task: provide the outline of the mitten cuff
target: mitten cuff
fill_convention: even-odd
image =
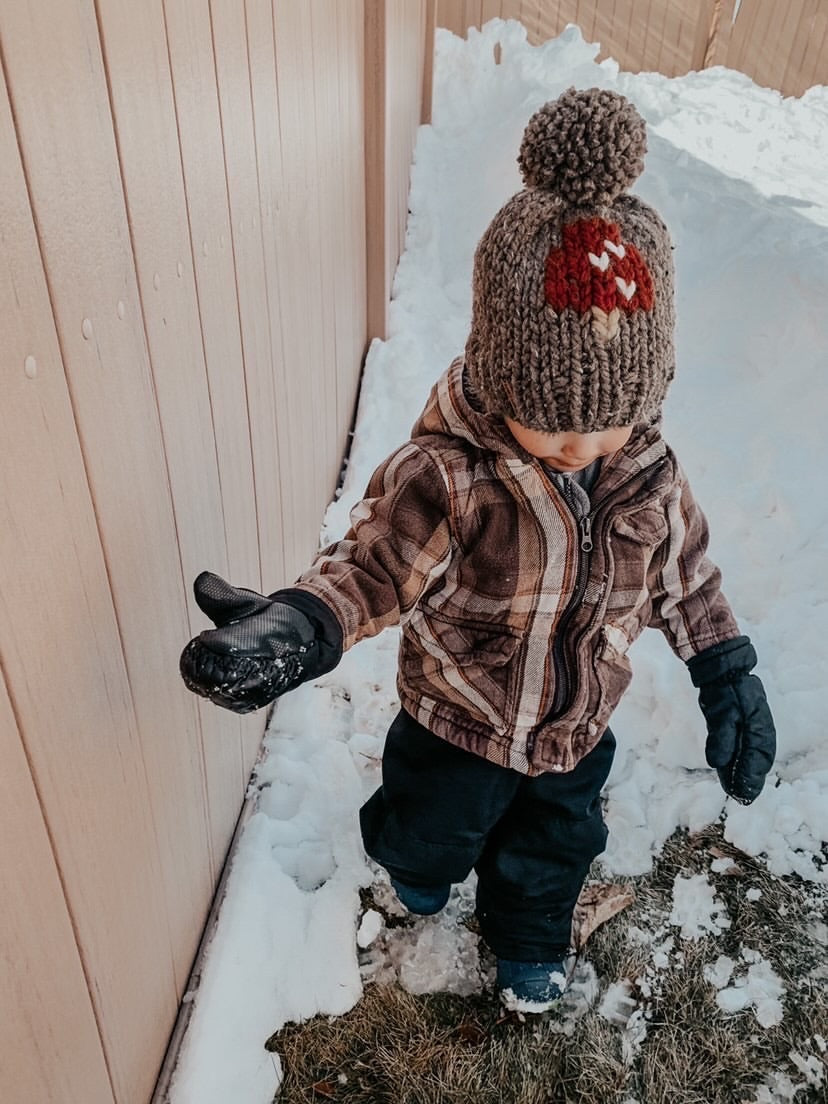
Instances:
[[[743,635],[709,647],[687,661],[687,665],[693,685],[697,688],[721,682],[728,682],[749,672],[757,663],[756,652],[748,637]]]
[[[307,591],[297,588],[286,588],[269,595],[270,599],[290,606],[297,610],[310,620],[314,627],[318,647],[319,662],[313,673],[314,677],[328,672],[334,669],[340,661],[343,651],[343,634],[336,616],[325,602]]]

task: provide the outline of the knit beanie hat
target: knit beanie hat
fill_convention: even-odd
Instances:
[[[550,432],[591,432],[652,421],[658,414],[675,369],[673,343],[674,317],[672,249],[667,229],[655,211],[637,197],[625,193],[641,172],[646,145],[645,123],[629,100],[606,89],[570,90],[535,112],[526,127],[518,159],[525,187],[502,207],[484,234],[474,256],[472,324],[466,347],[466,374],[472,390],[487,412],[509,417],[527,428]]]

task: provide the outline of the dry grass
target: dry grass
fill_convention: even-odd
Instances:
[[[828,993],[825,938],[826,891],[795,878],[773,878],[763,867],[723,842],[718,828],[691,838],[680,832],[669,842],[649,877],[634,879],[636,904],[593,934],[587,950],[604,992],[610,983],[627,978],[647,1030],[642,1039],[591,1009],[567,1036],[552,1016],[521,1022],[503,1015],[491,993],[468,999],[441,994],[415,997],[392,985],[368,985],[360,1002],[348,1015],[288,1027],[268,1040],[267,1047],[281,1054],[285,1076],[278,1104],[309,1104],[331,1099],[346,1104],[550,1104],[576,1102],[586,1104],[744,1104],[757,1100],[758,1086],[775,1070],[799,1085],[805,1080],[790,1058],[792,1051],[828,1062],[818,1039],[828,1040]],[[717,1007],[714,988],[703,976],[703,967],[724,953],[738,960],[741,947],[750,947],[769,960],[786,987],[784,1019],[780,1025],[763,1030],[749,1010],[727,1018]],[[707,872],[733,923],[730,929],[697,941],[681,941],[667,924],[675,875]],[[675,940],[660,970],[652,964],[653,947],[641,943],[641,933],[661,931]],[[787,1098],[801,1104],[828,1101],[828,1075],[821,1086],[806,1086]],[[734,859],[730,872],[710,872],[715,852]],[[748,887],[762,891],[757,901],[746,895]]]

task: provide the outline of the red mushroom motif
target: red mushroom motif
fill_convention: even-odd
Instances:
[[[547,303],[556,313],[570,307],[580,315],[591,313],[599,335],[608,340],[617,334],[620,312],[631,313],[637,310],[651,311],[654,301],[653,281],[646,264],[636,247],[622,242],[619,226],[599,218],[573,221],[562,228],[562,246],[550,251],[546,262],[545,293]]]

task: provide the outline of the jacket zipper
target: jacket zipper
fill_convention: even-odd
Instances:
[[[555,692],[552,705],[546,717],[559,715],[571,697],[572,677],[571,669],[565,646],[565,632],[571,620],[583,602],[589,575],[589,555],[593,548],[591,532],[592,526],[592,511],[578,521],[580,537],[575,585],[573,595],[560,620],[553,644],[553,666],[556,677]]]
[[[576,570],[575,584],[572,597],[560,619],[553,644],[552,659],[555,676],[555,691],[552,705],[543,721],[562,712],[562,705],[567,702],[570,695],[572,680],[570,667],[564,646],[564,631],[583,600],[589,575],[589,555],[593,549],[592,532],[592,521],[595,511],[593,509],[579,519],[575,519],[579,530],[578,553],[578,562]],[[531,758],[536,740],[536,730],[533,729],[527,741],[527,757]],[[574,518],[575,510],[568,493],[564,490],[563,497]]]

